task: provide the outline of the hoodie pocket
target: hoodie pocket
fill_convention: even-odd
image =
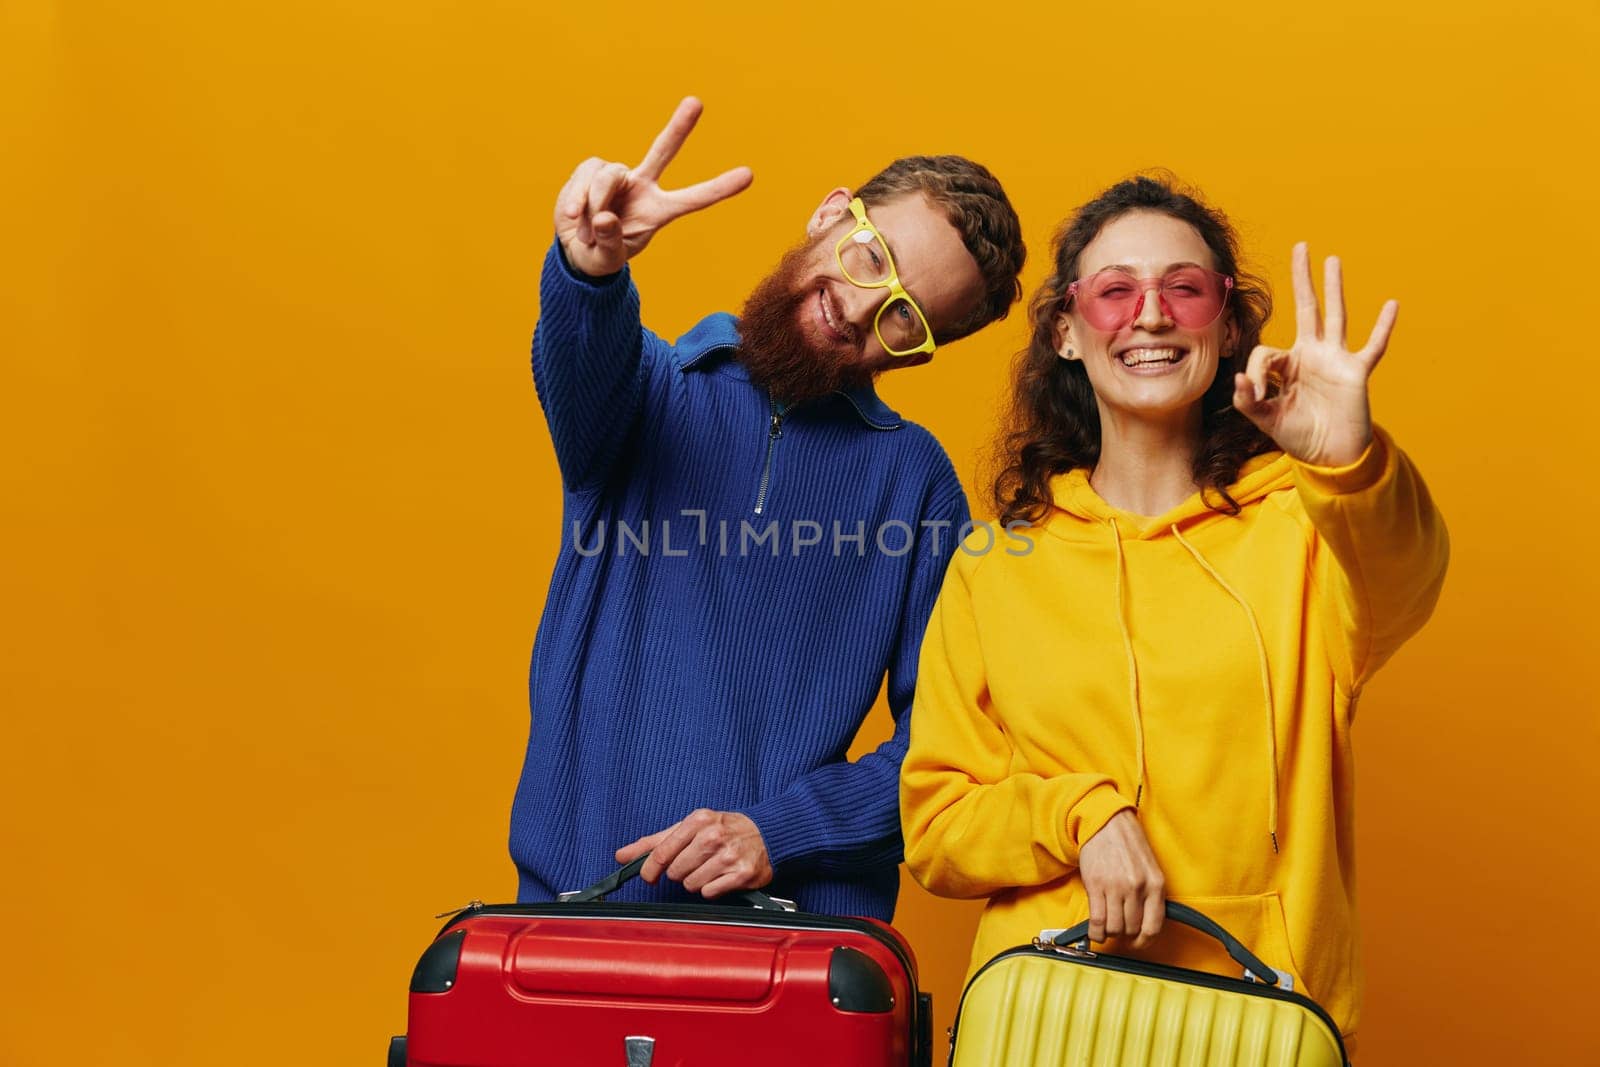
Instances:
[[[1281,901],[1276,891],[1260,895],[1209,897],[1185,896],[1177,899],[1215,921],[1268,966],[1287,971],[1293,978],[1295,991],[1315,997],[1315,993],[1306,989],[1302,974],[1291,949]],[[1118,954],[1235,977],[1241,976],[1241,967],[1230,958],[1222,944],[1209,935],[1169,919],[1155,942],[1143,950],[1132,950],[1121,943],[1109,949]]]

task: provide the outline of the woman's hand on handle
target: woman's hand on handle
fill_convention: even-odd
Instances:
[[[581,163],[558,195],[555,210],[555,230],[569,264],[583,274],[599,277],[616,273],[646,246],[660,228],[677,218],[715,204],[746,189],[753,179],[748,167],[737,167],[709,180],[677,190],[664,190],[658,183],[664,169],[680,149],[700,117],[702,105],[695,97],[684,98],[642,162],[631,169],[624,164],[591,158]]]
[[[1133,938],[1133,947],[1142,949],[1160,932],[1165,918],[1165,895],[1163,874],[1134,811],[1125,809],[1117,814],[1080,847],[1079,869],[1089,900],[1089,938],[1099,943],[1116,936]]]
[[[1307,247],[1302,241],[1293,248],[1293,271],[1297,332],[1293,346],[1286,350],[1260,345],[1251,353],[1245,373],[1235,375],[1233,404],[1287,453],[1303,463],[1321,466],[1343,466],[1358,460],[1373,438],[1368,394],[1368,379],[1385,351],[1399,311],[1396,301],[1386,301],[1365,346],[1352,353],[1347,346],[1341,262],[1334,256],[1325,261],[1326,312],[1319,309]],[[1269,387],[1276,387],[1276,393],[1269,397]]]

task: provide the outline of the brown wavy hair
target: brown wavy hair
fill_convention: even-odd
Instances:
[[[869,208],[899,196],[918,192],[941,210],[958,232],[981,272],[984,290],[981,300],[965,318],[937,337],[943,344],[960,339],[1007,315],[1011,305],[1021,298],[1022,288],[1018,278],[1027,256],[1020,221],[999,181],[982,165],[957,155],[903,157],[894,161],[859,188],[856,193]]]
[[[1108,223],[1128,213],[1147,210],[1168,215],[1192,226],[1214,255],[1217,270],[1236,279],[1226,310],[1235,329],[1235,342],[1219,361],[1217,374],[1202,399],[1202,438],[1193,460],[1193,475],[1209,508],[1236,515],[1240,507],[1227,491],[1245,461],[1277,446],[1232,405],[1233,378],[1258,342],[1273,305],[1266,282],[1239,269],[1238,238],[1227,218],[1164,172],[1121,181],[1078,209],[1059,229],[1052,244],[1054,270],[1028,304],[1033,327],[1029,345],[1016,357],[1012,399],[995,449],[993,499],[1002,524],[1040,521],[1051,505],[1049,479],[1076,468],[1094,468],[1100,456],[1101,428],[1095,394],[1082,362],[1062,359],[1057,352],[1056,320],[1067,304],[1066,288],[1077,279],[1080,255]]]

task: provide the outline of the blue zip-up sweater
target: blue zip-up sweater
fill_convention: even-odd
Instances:
[[[814,911],[891,918],[901,852],[897,773],[906,748],[920,641],[969,508],[950,461],[931,433],[897,417],[868,386],[781,410],[732,357],[738,338],[734,317],[713,314],[672,345],[641,328],[639,298],[628,271],[596,282],[573,274],[556,244],[545,262],[532,366],[564,483],[562,543],[535,642],[530,676],[531,730],[512,813],[510,849],[520,875],[519,900],[543,900],[585,886],[614,869],[613,851],[700,808],[743,812],[759,827],[776,874],[770,890]],[[846,752],[887,675],[893,738],[852,764]],[[612,896],[621,900],[685,900],[692,896],[664,877],[654,888],[637,879]]]

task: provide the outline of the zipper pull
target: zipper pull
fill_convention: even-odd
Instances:
[[[779,440],[782,436],[782,425],[783,415],[781,411],[775,409],[772,413],[769,434],[770,440]]]
[[[483,901],[478,899],[473,899],[467,905],[450,910],[435,916],[436,919],[440,919],[454,917],[468,911],[475,911],[480,910],[485,906]]]

